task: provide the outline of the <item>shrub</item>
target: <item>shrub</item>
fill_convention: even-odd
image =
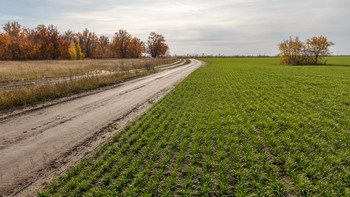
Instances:
[[[290,39],[283,42],[279,44],[279,51],[280,51],[279,55],[282,64],[293,65],[301,65],[320,64],[324,64],[327,62],[322,59],[331,54],[329,47],[335,43],[327,40],[327,38],[323,36],[318,37],[314,37],[310,39],[307,39],[305,43],[299,40],[297,36],[294,40],[291,36]]]

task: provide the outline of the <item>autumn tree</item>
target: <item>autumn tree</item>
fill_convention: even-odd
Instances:
[[[20,24],[17,22],[9,22],[3,26],[4,33],[0,35],[0,59],[5,60],[17,60],[34,59],[35,57],[36,52],[37,48],[35,44],[31,38],[32,32],[30,29],[26,28],[22,28]]]
[[[69,46],[68,51],[70,58],[71,59],[75,60],[79,60],[83,59],[83,54],[82,54],[79,42],[77,39],[73,38],[72,41],[71,41]]]
[[[69,45],[69,42],[66,42],[63,38],[59,33],[56,27],[52,25],[49,25],[47,29],[48,29],[48,33],[49,43],[50,43],[52,48],[51,51],[51,59],[57,59],[61,56],[62,56],[64,48]]]
[[[69,30],[68,30],[64,32],[63,38],[68,41],[70,42],[77,37],[77,34],[73,33],[73,31]]]
[[[307,39],[306,42],[306,49],[309,54],[312,58],[312,64],[322,64],[327,63],[322,59],[326,56],[332,55],[329,49],[330,46],[334,45],[334,43],[330,41],[328,41],[326,37],[322,36],[318,36],[320,37],[312,37],[311,39]]]
[[[19,60],[64,59],[100,58],[109,58],[113,57],[122,58],[141,58],[143,54],[148,51],[153,57],[157,57],[166,56],[169,47],[165,44],[165,40],[163,36],[152,32],[147,43],[147,51],[146,48],[145,43],[136,37],[132,37],[126,30],[120,30],[116,32],[112,42],[108,37],[104,36],[99,37],[94,33],[86,29],[81,33],[74,33],[70,30],[60,34],[56,26],[50,25],[38,25],[36,28],[32,29],[22,27],[18,22],[9,22],[3,26],[3,33],[0,33],[0,60]]]
[[[25,53],[25,49],[29,48],[28,47],[28,43],[26,43],[26,38],[28,37],[28,33],[27,29],[22,28],[20,24],[17,22],[9,22],[3,26],[4,33],[8,35],[9,42],[7,43],[6,54],[7,55],[6,59],[12,59],[17,60],[24,59],[26,54]]]
[[[119,31],[115,33],[115,35],[113,39],[113,45],[112,45],[114,56],[118,58],[127,58],[128,56],[129,45],[132,38],[130,34],[125,30],[119,30]]]
[[[32,29],[31,38],[35,44],[37,49],[36,58],[37,59],[50,59],[50,54],[49,54],[51,50],[50,47],[48,35],[48,31],[45,25],[38,25],[33,31]]]
[[[64,39],[64,36],[60,35],[59,32],[55,26],[51,25],[47,26],[43,25],[38,25],[33,31],[32,29],[29,39],[30,40],[34,42],[36,50],[35,55],[36,59],[65,59],[69,58],[69,54],[68,50],[70,43],[70,42]]]
[[[299,40],[298,36],[295,39],[291,38],[279,44],[279,51],[280,51],[279,55],[282,64],[297,65],[303,65],[326,63],[321,61],[323,57],[331,54],[328,47],[334,44],[332,42],[328,41],[326,37],[321,36],[319,37],[315,37],[308,39],[305,43]]]
[[[131,58],[140,58],[142,57],[142,53],[144,53],[146,51],[144,42],[142,42],[139,38],[133,37],[135,38],[132,38],[129,44],[128,57]]]
[[[14,21],[15,22],[9,22],[3,26],[3,31],[4,29],[5,33],[11,37],[19,37],[22,29],[20,24],[18,22]]]
[[[67,30],[63,35],[64,40],[68,41],[70,43],[69,46],[68,51],[70,59],[79,60],[83,59],[83,54],[81,50],[81,48],[79,42],[79,34],[77,34],[71,31],[72,30]]]
[[[94,58],[94,56],[96,49],[98,45],[98,39],[95,33],[93,32],[91,32],[86,28],[83,32],[78,34],[80,47],[81,47],[82,52],[86,58]]]
[[[305,49],[304,43],[300,41],[298,37],[297,36],[294,40],[291,36],[290,39],[283,42],[279,44],[279,46],[280,54],[279,54],[282,64],[297,65],[303,64],[304,63],[306,58]]]
[[[10,39],[9,35],[5,34],[0,34],[0,60],[10,60],[10,57],[8,53],[9,53],[8,48],[9,43],[10,45]]]
[[[18,38],[19,50],[19,57],[16,59],[21,60],[25,60],[29,59],[31,60],[35,59],[36,54],[38,53],[37,48],[34,42],[31,38],[31,30],[28,28],[23,28],[19,40]],[[13,59],[15,59],[14,56]]]
[[[148,38],[147,45],[147,52],[153,57],[160,57],[164,56],[167,52],[169,48],[167,44],[165,44],[165,40],[164,36],[160,34],[156,34],[155,32],[151,32]]]
[[[70,59],[74,60],[77,59],[77,52],[76,50],[74,41],[72,40],[70,43],[68,50],[69,56],[70,54]]]
[[[76,59],[78,60],[82,60],[83,58],[83,54],[81,50],[81,48],[79,43],[75,38],[73,41],[75,46],[76,54]]]
[[[109,38],[105,36],[100,36],[97,43],[97,46],[94,57],[97,58],[107,58],[111,57],[111,46]]]

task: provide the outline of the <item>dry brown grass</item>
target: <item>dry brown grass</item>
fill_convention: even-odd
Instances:
[[[94,89],[105,86],[111,85],[129,79],[146,75],[155,72],[154,70],[145,70],[145,71],[133,73],[125,73],[103,76],[97,76],[68,81],[60,83],[44,85],[40,86],[34,86],[18,88],[7,91],[0,91],[0,110],[4,110],[20,106],[41,102],[43,102],[55,99],[72,95],[77,93]]]
[[[140,59],[97,59],[75,60],[53,60],[31,61],[0,61],[0,83],[7,83],[17,81],[21,81],[43,79],[50,78],[65,77],[95,73],[100,73],[105,71],[114,72],[123,71],[132,69],[143,68],[149,66],[153,66],[161,64],[165,64],[173,62],[177,59],[173,58],[158,58],[160,59],[152,58],[144,58]]]
[[[38,86],[21,87],[4,91],[0,91],[0,110],[4,110],[19,106],[40,102],[43,102],[57,98],[69,96],[73,94],[113,84],[135,77],[146,75],[156,71],[148,68],[163,64],[168,64],[176,61],[176,58],[159,59],[149,58],[144,58],[142,59],[113,59],[91,60],[63,60],[33,61],[0,61],[0,84],[5,84],[17,81],[36,80],[48,78],[67,77],[71,76],[102,73],[106,71],[113,72],[111,75],[101,75],[91,76],[75,80],[71,80],[53,84]],[[134,72],[117,72],[120,71],[129,71],[133,69],[143,69],[142,71]]]

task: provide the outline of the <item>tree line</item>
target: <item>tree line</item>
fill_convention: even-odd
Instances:
[[[18,22],[9,22],[3,26],[3,33],[0,33],[0,60],[32,60],[65,59],[77,59],[90,58],[94,59],[103,58],[142,58],[146,52],[153,57],[160,57],[167,56],[169,48],[163,35],[151,32],[146,43],[142,41],[138,38],[134,37],[125,30],[121,30],[117,31],[112,39],[105,36],[97,36],[94,32],[90,32],[87,28],[81,33],[75,33],[70,30],[68,30],[62,34],[60,34],[56,26],[50,25],[38,25],[36,28],[32,29],[22,27]]]
[[[331,55],[329,47],[335,44],[323,36],[316,37],[315,36],[309,39],[304,42],[300,41],[297,36],[294,40],[291,36],[290,39],[283,42],[279,44],[279,51],[280,51],[279,55],[282,64],[295,65],[307,65],[326,64],[326,60],[324,60],[324,57]]]

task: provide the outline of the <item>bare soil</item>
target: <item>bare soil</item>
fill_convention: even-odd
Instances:
[[[32,196],[52,180],[57,178],[68,169],[90,154],[119,131],[131,121],[143,113],[193,71],[206,64],[197,60],[191,60],[191,63],[183,66],[178,66],[144,77],[128,81],[124,83],[102,89],[84,93],[52,102],[0,115],[0,196]]]

